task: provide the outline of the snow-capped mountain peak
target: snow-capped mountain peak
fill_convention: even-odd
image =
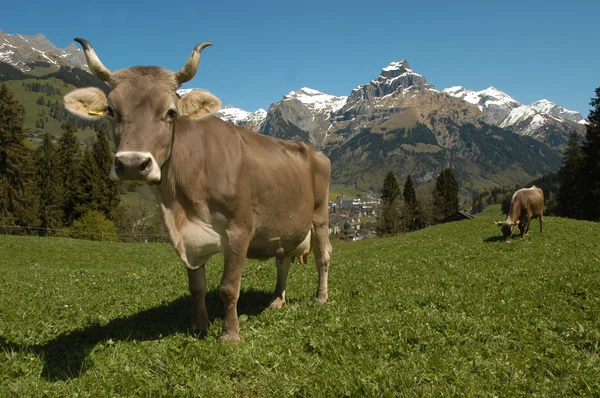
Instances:
[[[477,105],[483,112],[484,108],[493,104],[499,106],[505,105],[513,108],[521,105],[519,102],[507,94],[491,86],[486,89],[479,91],[475,91],[467,89],[462,86],[455,86],[443,90],[443,92],[455,97],[461,98],[468,102]]]
[[[461,98],[466,101],[477,106],[486,116],[487,121],[492,124],[498,125],[504,121],[509,115],[512,109],[519,108],[522,104],[507,94],[491,86],[486,89],[479,91],[469,90],[462,86],[455,86],[443,90],[444,93],[454,97]]]
[[[383,68],[382,69],[383,72],[400,71],[404,72],[407,71],[412,71],[408,63],[404,58],[403,60],[399,61],[393,61],[387,66]]]
[[[296,100],[300,102],[313,111],[319,113],[324,113],[335,112],[341,108],[346,103],[347,97],[345,96],[333,96],[307,87],[303,87],[296,91],[292,91],[284,96],[283,101]]]
[[[581,123],[583,119],[580,113],[565,109],[545,99],[537,101],[529,105],[524,105],[505,93],[492,86],[484,90],[478,91],[469,90],[461,86],[453,86],[442,91],[447,94],[459,98],[476,105],[486,116],[487,122],[512,131],[517,131],[522,135],[530,136],[543,140],[550,126],[558,126],[570,122]],[[553,130],[564,128],[562,127],[552,127]]]
[[[259,125],[266,117],[267,111],[261,108],[254,112],[249,112],[242,109],[238,108],[229,105],[219,110],[216,114],[218,117],[233,124],[240,125],[247,123],[251,121],[257,121]]]
[[[583,118],[579,112],[569,110],[554,103],[546,99],[542,99],[531,104],[530,108],[542,114],[545,114],[553,116],[572,121],[577,123],[581,122]]]

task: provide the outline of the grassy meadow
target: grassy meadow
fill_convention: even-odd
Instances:
[[[186,333],[192,310],[185,271],[170,245],[101,243],[69,239],[0,236],[0,396],[205,396],[209,397],[264,396],[501,396],[597,396],[600,389],[600,224],[547,217],[543,236],[534,222],[527,240],[504,243],[492,217],[480,217],[475,220],[446,224],[398,237],[346,243],[335,242],[329,281],[331,301],[321,306],[313,300],[317,276],[312,255],[308,265],[294,265],[289,275],[286,306],[280,310],[264,310],[275,284],[275,262],[247,261],[239,304],[241,344],[218,344],[223,312],[217,290],[222,268],[220,255],[208,261],[208,309],[212,320],[208,338],[199,340]]]

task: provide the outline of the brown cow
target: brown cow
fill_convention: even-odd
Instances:
[[[212,44],[207,42],[197,45],[182,69],[176,73],[157,67],[134,67],[112,72],[103,65],[90,44],[84,39],[74,39],[83,46],[89,68],[96,76],[109,83],[113,90],[106,96],[96,88],[77,89],[65,96],[65,107],[77,116],[91,120],[106,119],[112,123],[116,150],[111,175],[112,179],[150,183],[161,209],[172,245],[188,270],[189,287],[194,300],[194,307],[191,330],[196,333],[207,334],[208,320],[205,299],[206,290],[205,263],[213,254],[224,253],[224,269],[219,290],[225,309],[221,341],[240,341],[237,308],[242,272],[246,258],[277,258],[277,284],[273,307],[281,306],[285,301],[285,283],[292,256],[298,256],[313,246],[319,277],[316,299],[326,302],[330,249],[328,234],[328,195],[331,167],[328,158],[302,142],[283,140],[259,134],[231,125],[211,115],[220,108],[220,101],[213,94],[200,90],[192,91],[182,98],[177,97],[176,89],[196,74],[202,49]]]
[[[544,193],[539,187],[533,186],[530,188],[524,188],[515,192],[512,197],[509,211],[506,220],[503,222],[499,221],[495,223],[500,226],[504,237],[507,242],[512,241],[512,237],[514,226],[518,224],[521,235],[521,239],[524,239],[528,232],[531,219],[539,218],[540,233],[543,232]]]

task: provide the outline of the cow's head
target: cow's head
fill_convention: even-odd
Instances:
[[[512,235],[514,230],[515,224],[516,226],[518,222],[498,221],[497,220],[496,225],[500,226],[505,241],[510,242],[512,241]]]
[[[65,96],[64,101],[67,110],[79,117],[90,120],[107,119],[112,123],[116,151],[110,176],[114,180],[125,180],[146,183],[158,183],[161,179],[161,168],[170,157],[177,118],[186,117],[193,119],[202,119],[216,112],[221,106],[220,100],[209,92],[195,89],[181,99],[175,92],[181,84],[192,79],[197,71],[202,50],[212,44],[208,42],[197,45],[184,66],[179,72],[173,72],[157,67],[134,67],[112,72],[102,64],[89,42],[83,39],[74,39],[83,46],[89,68],[94,75],[110,84],[113,90],[106,96],[101,90],[92,87],[75,90]]]

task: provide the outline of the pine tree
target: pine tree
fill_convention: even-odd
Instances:
[[[37,181],[37,188],[40,198],[39,216],[40,220],[40,235],[55,235],[55,230],[62,226],[63,213],[62,202],[62,187],[59,183],[60,179],[59,161],[57,148],[52,139],[51,134],[45,133],[41,143],[35,153],[35,158]]]
[[[75,220],[90,210],[98,210],[102,201],[100,189],[100,181],[99,174],[90,146],[85,146],[79,167],[79,171],[78,175],[79,179],[78,186],[75,197]]]
[[[583,218],[582,205],[582,191],[581,181],[583,174],[583,162],[582,164],[583,155],[580,143],[580,137],[575,131],[569,135],[568,143],[562,157],[563,162],[559,174],[559,186],[557,196],[558,206],[558,215],[565,217],[578,218]]]
[[[59,139],[58,148],[59,158],[60,180],[62,185],[63,199],[62,207],[63,209],[63,224],[69,226],[80,214],[75,211],[82,195],[79,184],[80,146],[79,141],[75,134],[75,130],[69,122],[62,125],[63,131],[63,135]]]
[[[39,223],[37,210],[39,201],[35,184],[35,173],[32,156],[31,144],[27,139],[23,127],[23,119],[21,115],[21,106],[4,83],[0,87],[0,225],[11,226],[36,227]]]
[[[384,180],[383,187],[381,193],[381,202],[379,218],[379,231],[380,235],[390,235],[397,234],[399,230],[399,214],[398,207],[401,196],[400,185],[393,171],[389,170]]]
[[[600,220],[600,120],[600,88],[595,89],[596,97],[591,100],[590,104],[593,108],[590,112],[588,119],[589,124],[586,125],[586,133],[584,141],[581,148],[583,156],[582,160],[583,170],[581,184],[583,201],[582,205],[583,209],[583,218],[590,220],[596,221]]]
[[[439,221],[459,211],[459,196],[458,198],[459,187],[458,183],[451,168],[443,169],[436,181],[434,193],[434,204],[438,211],[437,218]]]
[[[109,176],[112,165],[112,154],[110,150],[109,142],[106,134],[104,130],[100,129],[97,134],[93,147],[93,156],[96,164],[96,168],[98,175],[100,199],[98,205],[98,210],[102,212],[108,219],[115,220],[117,212],[116,211],[120,203],[119,190],[118,183],[111,180]]]
[[[421,208],[416,196],[416,191],[411,176],[408,174],[403,190],[403,197],[405,205],[405,210],[403,216],[404,221],[409,231],[413,231],[422,228],[423,220],[423,216]]]

